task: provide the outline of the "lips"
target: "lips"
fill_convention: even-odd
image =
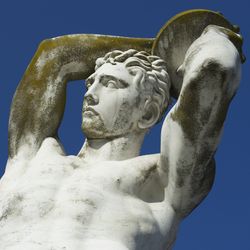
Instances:
[[[83,113],[87,114],[91,114],[100,115],[97,113],[98,112],[93,109],[94,108],[89,107],[84,107],[83,109]]]

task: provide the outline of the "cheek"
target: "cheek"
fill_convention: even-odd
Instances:
[[[116,131],[126,130],[132,127],[138,120],[138,112],[141,113],[139,108],[141,101],[141,99],[136,90],[132,92],[127,89],[125,90],[121,89],[120,90],[108,91],[104,90],[102,93],[101,98],[98,105],[98,110],[97,110],[105,124],[105,126],[110,132],[111,130]]]
[[[120,91],[103,91],[102,96],[102,97],[99,102],[98,107],[96,107],[97,110],[104,122],[107,129],[112,129],[115,122],[116,118],[118,114],[123,101],[121,93],[118,92]]]
[[[140,109],[140,105],[141,101],[139,96],[137,96],[137,97],[125,99],[122,100],[121,104],[120,104],[118,109],[117,112],[116,120],[114,122],[114,129],[119,130],[126,130],[134,128],[136,128],[139,120],[141,117],[142,111],[144,111]]]
[[[117,110],[117,115],[115,120],[112,122],[114,122],[113,126],[114,130],[127,130],[127,129],[132,127],[134,122],[133,119],[132,112],[133,114],[133,108],[129,103],[125,102],[121,104],[118,111]]]

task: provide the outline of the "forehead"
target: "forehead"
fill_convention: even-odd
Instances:
[[[131,82],[133,79],[133,75],[130,74],[128,69],[126,68],[124,63],[119,63],[119,62],[114,64],[108,63],[106,63],[104,64],[95,71],[96,72],[89,77],[94,78],[104,75],[109,75],[114,77],[115,78],[120,79],[127,82]]]

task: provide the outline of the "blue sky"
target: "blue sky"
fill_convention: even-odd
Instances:
[[[249,60],[243,65],[243,74],[240,88],[231,106],[226,123],[222,140],[216,155],[217,165],[217,172],[214,186],[211,192],[204,202],[182,223],[174,250],[250,250],[250,199],[249,195],[250,185],[250,149],[249,145],[250,139],[250,120],[249,103],[250,91],[249,66],[250,56],[246,48],[250,41],[249,26],[249,8],[247,2],[243,0],[233,1],[197,0],[189,1],[185,0],[173,1],[164,0],[144,1],[129,0],[123,1],[82,1],[78,0],[66,1],[62,0],[24,1],[3,0],[0,4],[0,28],[1,32],[0,45],[1,56],[0,61],[0,91],[1,95],[0,102],[0,175],[3,174],[7,158],[7,134],[8,118],[12,97],[17,86],[39,43],[44,39],[66,34],[85,33],[105,34],[138,37],[154,37],[165,22],[174,15],[185,10],[203,8],[222,12],[232,23],[239,25],[245,40],[244,52]],[[82,81],[68,83],[68,97],[65,115],[60,131],[60,135],[68,154],[75,154],[79,150],[84,139],[80,129],[81,115],[81,103],[85,89]],[[142,151],[143,154],[159,152],[160,134],[160,124],[154,128],[145,141]]]

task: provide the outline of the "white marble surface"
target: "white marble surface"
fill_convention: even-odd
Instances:
[[[223,32],[215,27],[211,27],[201,37],[194,42],[188,51],[181,69],[183,76],[183,86],[177,102],[165,119],[161,136],[162,143],[160,154],[143,156],[139,156],[140,148],[145,134],[158,120],[164,107],[162,98],[149,98],[154,81],[149,76],[145,76],[133,62],[129,71],[123,62],[107,62],[97,68],[96,72],[87,80],[88,88],[83,107],[83,122],[82,127],[87,139],[78,156],[66,156],[57,139],[48,136],[37,150],[30,147],[28,138],[24,138],[17,152],[8,162],[6,172],[0,182],[0,241],[2,250],[46,250],[76,250],[80,249],[89,250],[105,249],[114,250],[133,250],[172,249],[179,224],[208,193],[213,182],[213,155],[218,145],[225,114],[231,99],[235,93],[240,79],[240,58],[236,49]],[[146,84],[138,86],[138,79],[144,79]],[[163,73],[163,77],[166,84],[169,78]],[[26,133],[31,137],[39,136],[39,134]]]

